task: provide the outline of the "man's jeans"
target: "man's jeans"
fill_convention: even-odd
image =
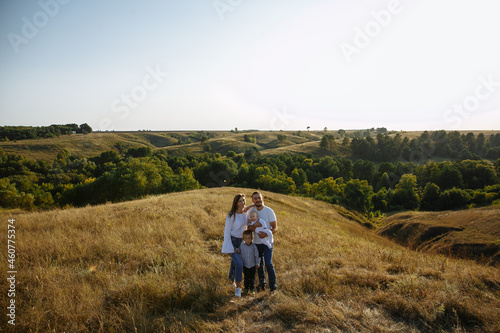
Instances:
[[[242,282],[243,268],[243,264],[240,253],[232,253],[231,256],[232,258],[228,277],[230,281]],[[231,236],[231,241],[234,248],[235,249],[239,249],[242,241],[242,238],[238,238],[233,236]]]
[[[277,287],[276,282],[276,277],[274,267],[272,261],[274,243],[271,248],[264,244],[256,244],[259,252],[259,256],[261,259],[258,271],[259,285],[262,289],[266,285],[264,268],[265,265],[267,272],[269,281],[269,285],[270,291],[276,290]]]

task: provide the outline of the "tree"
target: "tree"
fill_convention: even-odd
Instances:
[[[348,137],[346,136],[345,136],[342,142],[342,146],[345,147],[349,146],[350,141]]]
[[[382,211],[387,211],[388,207],[388,203],[390,202],[389,194],[388,190],[384,187],[383,187],[376,193],[372,195],[371,200],[372,205],[374,211],[379,211],[384,212]]]
[[[362,180],[367,180],[371,185],[373,182],[373,180],[375,176],[376,168],[374,163],[370,161],[366,160],[362,160],[358,159],[354,164],[353,169],[353,178],[361,179]]]
[[[255,147],[250,147],[249,149],[245,150],[244,154],[244,158],[248,161],[251,161],[257,158],[261,155],[259,149]]]
[[[127,151],[126,156],[128,157],[132,157],[136,158],[141,157],[149,157],[153,155],[153,152],[151,148],[149,147],[139,147],[137,148],[129,148]]]
[[[440,209],[447,210],[453,209],[466,208],[467,204],[471,201],[471,197],[465,190],[454,188],[442,192],[439,199]]]
[[[344,190],[344,197],[346,201],[349,206],[360,211],[365,212],[370,209],[370,198],[373,193],[373,189],[366,180],[352,179],[346,183]]]
[[[80,132],[85,134],[90,133],[92,132],[92,128],[86,123],[79,125],[79,132]]]
[[[431,181],[438,185],[441,189],[449,189],[455,187],[463,187],[463,182],[462,175],[458,169],[449,162],[444,162],[439,166],[443,168],[441,168],[440,173],[436,175],[436,178],[431,178]]]
[[[456,167],[462,175],[463,185],[464,188],[473,189],[481,189],[488,185],[493,185],[496,181],[496,177],[494,167],[492,163],[488,161],[468,160],[463,161],[455,163]]]
[[[341,159],[339,163],[340,175],[342,178],[348,180],[352,178],[353,177],[353,173],[352,168],[353,170],[353,164],[351,160],[349,159]]]
[[[322,138],[320,145],[321,148],[324,149],[331,151],[336,147],[335,138],[333,135],[329,134],[325,134]]]
[[[397,185],[393,196],[391,201],[391,205],[396,206],[400,206],[406,209],[414,209],[418,208],[419,204],[419,198],[416,192],[416,188],[417,182],[416,176],[412,174],[403,174]]]
[[[439,210],[439,206],[440,190],[439,186],[433,183],[427,183],[424,189],[420,206],[420,210],[428,210],[432,211]]]
[[[214,159],[208,162],[201,163],[193,170],[195,177],[202,185],[210,187],[219,187],[226,186],[232,183],[234,179],[238,172],[237,165],[233,160],[229,159],[224,159],[220,158],[218,159]]]
[[[351,142],[351,148],[353,155],[359,156],[360,158],[367,159],[371,159],[375,156],[376,146],[374,140],[369,136],[365,137],[367,138],[353,138]]]
[[[307,180],[307,176],[305,172],[302,168],[297,169],[296,167],[292,172],[291,175],[292,178],[297,187],[301,187]]]
[[[251,136],[247,134],[245,134],[244,137],[244,141],[247,142],[252,143],[256,143],[256,138],[255,136]]]
[[[313,184],[307,189],[306,193],[310,196],[317,197],[317,196],[324,197],[334,197],[339,198],[343,197],[344,193],[345,184],[342,178],[334,179],[331,177],[323,179],[318,182]]]
[[[268,174],[263,174],[258,177],[256,183],[259,188],[279,193],[294,193],[296,189],[296,185],[291,177],[287,177],[282,173],[272,175]]]
[[[494,167],[497,177],[500,177],[500,158],[498,159],[494,162]]]

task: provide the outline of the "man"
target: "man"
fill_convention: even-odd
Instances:
[[[269,288],[272,293],[277,289],[276,278],[274,267],[272,261],[274,243],[270,248],[260,240],[268,236],[264,231],[254,235],[254,242],[257,246],[261,263],[258,270],[259,284],[258,290],[264,290],[266,285],[264,267],[266,268],[269,281]],[[259,191],[252,193],[252,201],[255,207],[252,207],[250,211],[254,210],[257,211],[259,218],[263,219],[266,222],[268,229],[269,227],[273,235],[277,232],[277,226],[276,215],[272,209],[264,205],[264,200],[262,195]],[[248,226],[248,229],[255,232],[256,226]]]

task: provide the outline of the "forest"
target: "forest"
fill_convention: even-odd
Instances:
[[[0,126],[0,141],[10,141],[31,139],[35,139],[57,137],[63,135],[68,135],[74,133],[79,133],[86,134],[92,132],[92,128],[86,123],[79,125],[75,124],[40,126],[35,127],[31,126]]]
[[[340,130],[339,133],[344,136],[344,140],[340,145],[349,147],[353,155],[363,159],[379,162],[392,161],[396,159],[401,159],[406,161],[421,162],[433,158],[462,159],[473,159],[475,160],[483,158],[494,160],[500,158],[500,134],[491,135],[487,138],[482,132],[476,136],[471,132],[463,134],[457,131],[446,132],[445,130],[433,131],[425,131],[419,137],[412,139],[404,137],[398,132],[393,136],[389,136],[384,128],[376,130],[377,134],[375,139],[370,136],[370,131],[363,132],[359,131],[352,133],[353,139],[349,140],[347,135]],[[321,141],[321,147],[327,149],[332,149],[339,145],[336,142],[336,136],[330,134],[326,134]]]
[[[398,132],[394,138],[380,132],[374,140],[371,136],[333,141],[334,135],[325,134],[319,145],[327,152],[325,156],[320,156],[286,153],[274,156],[261,155],[258,149],[247,149],[242,155],[230,150],[225,157],[218,153],[205,152],[199,155],[171,156],[164,150],[146,147],[130,148],[122,153],[107,151],[88,159],[62,150],[53,161],[33,160],[0,150],[0,205],[5,208],[44,209],[55,207],[80,206],[136,199],[145,196],[208,187],[234,186],[256,188],[285,194],[311,197],[332,203],[339,204],[366,214],[375,214],[403,210],[420,210],[433,211],[483,206],[500,203],[500,134],[490,136],[467,134],[458,135],[454,132],[425,132],[416,139],[401,138]],[[337,145],[347,145],[355,158],[336,157],[327,153]],[[441,161],[432,160],[439,157],[449,159]]]

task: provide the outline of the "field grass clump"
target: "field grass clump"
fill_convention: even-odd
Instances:
[[[279,229],[275,237],[274,263],[278,282],[278,291],[272,295],[266,292],[237,299],[233,298],[234,289],[226,282],[230,258],[220,253],[223,240],[224,219],[234,195],[239,192],[251,195],[251,189],[218,188],[175,193],[128,202],[41,212],[1,212],[2,219],[16,218],[17,263],[18,267],[16,296],[17,312],[16,330],[30,332],[62,331],[75,332],[217,332],[225,331],[270,332],[496,332],[500,329],[497,319],[500,315],[500,278],[498,268],[467,260],[452,259],[441,255],[411,251],[377,235],[336,210],[334,205],[309,199],[264,192],[265,203],[276,211]],[[4,280],[0,285],[0,299],[3,305],[7,302],[7,285]],[[0,321],[1,327],[8,326],[5,315]],[[1,234],[0,241],[6,243],[5,234]]]

